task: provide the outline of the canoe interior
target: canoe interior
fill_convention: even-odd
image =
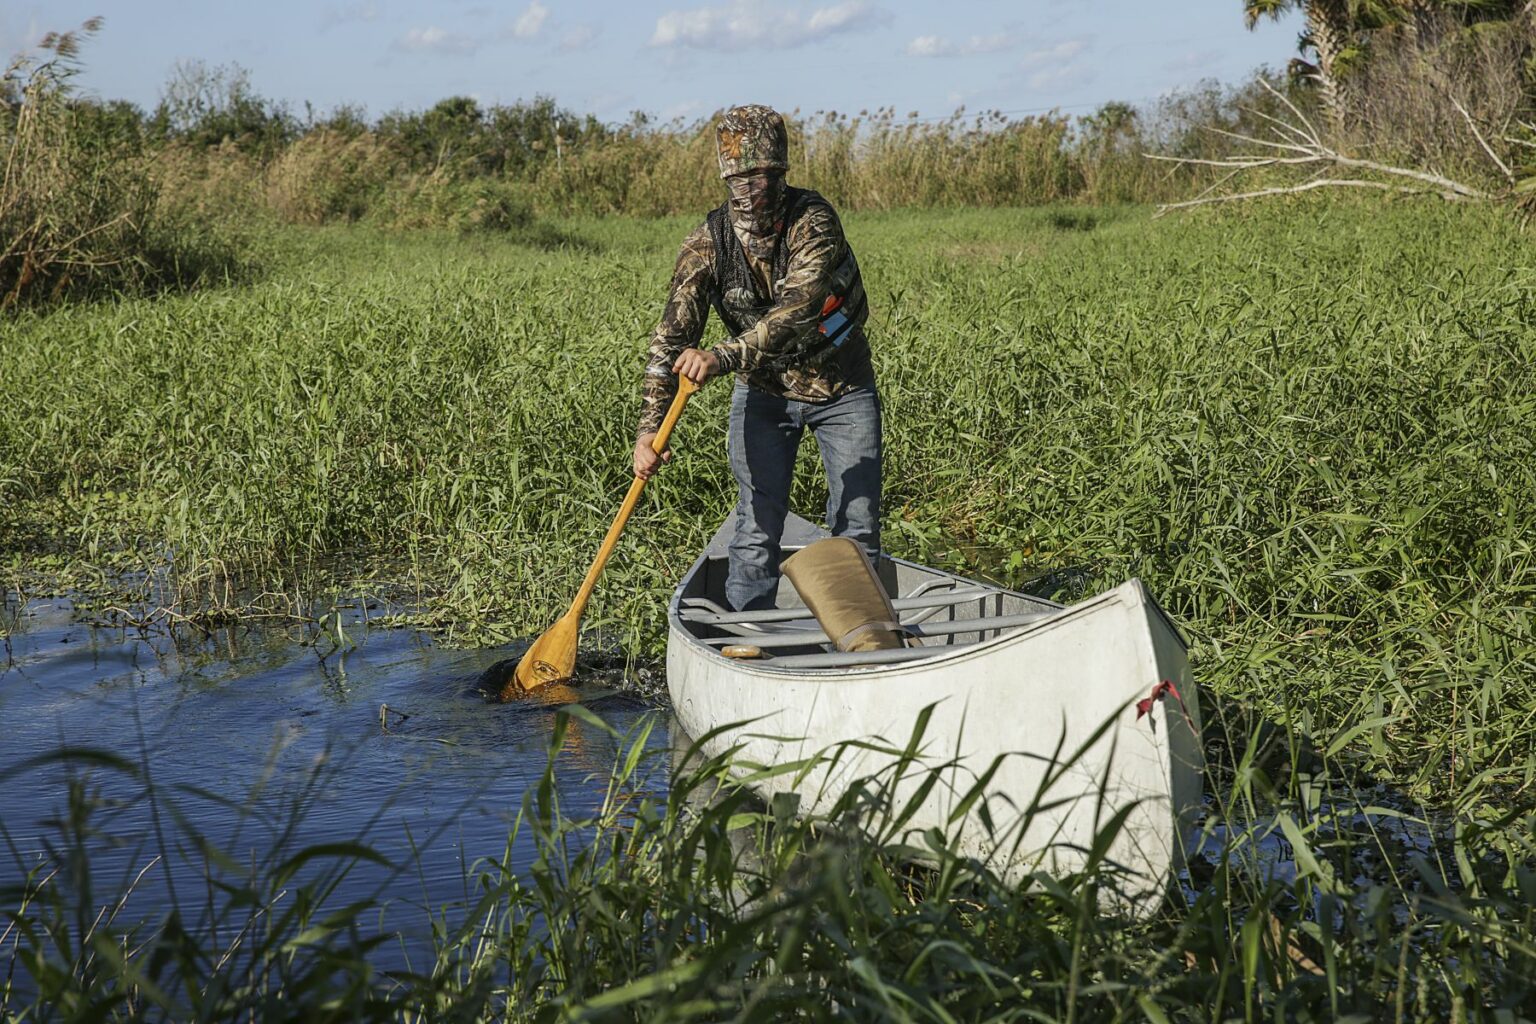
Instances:
[[[884,555],[876,567],[886,591],[895,599],[902,624],[918,627],[923,633],[917,650],[897,654],[905,660],[943,654],[1015,631],[1026,623],[1055,613],[1063,607],[1053,602]],[[797,618],[778,616],[776,621],[715,622],[710,619],[730,618],[726,597],[727,550],[732,524],[726,522],[677,589],[672,603],[677,624],[689,635],[717,652],[725,644],[762,645],[765,657],[754,662],[768,668],[792,658],[795,671],[844,671],[861,663],[846,656],[839,662],[818,667],[811,656],[836,657],[834,652],[787,577],[781,580],[775,609],[805,612]],[[782,543],[784,557],[829,534],[791,515]],[[967,622],[977,622],[983,628],[964,630]],[[809,642],[795,643],[801,633]]]

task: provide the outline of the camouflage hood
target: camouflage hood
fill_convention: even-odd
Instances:
[[[716,127],[718,159],[722,178],[763,170],[788,171],[788,151],[787,130],[782,116],[767,106],[752,104],[732,108],[721,115]]]

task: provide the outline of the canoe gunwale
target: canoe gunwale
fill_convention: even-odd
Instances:
[[[955,661],[991,654],[1000,646],[1034,635],[1037,631],[1049,628],[1062,612],[1088,609],[1118,593],[1114,589],[1070,606],[892,556],[881,556],[894,566],[907,568],[976,592],[966,600],[984,601],[1001,595],[1041,606],[1044,612],[1037,620],[1009,628],[995,636],[967,643],[934,646],[929,653],[884,664],[834,664],[809,666],[803,663],[775,666],[772,659],[730,659],[693,632],[689,625],[716,625],[714,615],[683,607],[687,590],[712,559],[721,556],[720,537],[730,523],[726,523],[710,545],[696,558],[673,591],[668,603],[669,636],[703,652],[733,671],[781,677],[788,674],[831,679],[838,673],[856,673],[860,678],[872,675],[905,673],[915,669],[949,664]],[[1185,650],[1189,643],[1177,626],[1138,581],[1134,581],[1143,600]],[[783,550],[786,555],[804,544],[785,544]],[[797,525],[821,533],[818,529],[801,520]],[[742,636],[737,643],[751,643],[751,634]],[[764,631],[766,635],[784,635],[775,631]],[[834,661],[836,651],[825,656]],[[903,598],[896,598],[901,605],[909,602]],[[742,624],[752,624],[752,619],[743,619]],[[733,620],[723,620],[717,625],[725,625]],[[800,620],[809,617],[803,611]]]

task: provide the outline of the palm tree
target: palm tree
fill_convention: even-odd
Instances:
[[[1414,7],[1437,4],[1446,0],[1243,0],[1247,25],[1251,30],[1262,17],[1276,19],[1293,10],[1302,10],[1307,26],[1301,40],[1301,48],[1313,50],[1317,61],[1306,74],[1316,82],[1329,123],[1336,133],[1342,130],[1349,107],[1348,89],[1351,68],[1362,60],[1370,31],[1403,21]]]
[[[1337,131],[1342,128],[1345,101],[1343,84],[1340,80],[1340,58],[1345,52],[1352,34],[1352,21],[1349,15],[1350,0],[1244,0],[1246,23],[1251,31],[1264,16],[1276,20],[1295,9],[1303,10],[1307,25],[1300,44],[1303,50],[1310,48],[1316,54],[1316,61],[1307,74],[1317,85],[1329,123]]]
[[[1290,11],[1301,10],[1307,23],[1300,48],[1314,52],[1317,63],[1292,62],[1302,65],[1303,73],[1317,84],[1329,123],[1336,133],[1342,129],[1350,109],[1351,74],[1364,62],[1371,33],[1383,28],[1402,26],[1420,49],[1432,49],[1447,24],[1526,20],[1536,25],[1536,0],[1244,0],[1245,17],[1250,30],[1263,18],[1277,19]]]

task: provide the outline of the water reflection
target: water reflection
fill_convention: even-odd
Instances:
[[[1378,786],[1373,798],[1361,803],[1358,798],[1325,808],[1311,818],[1307,848],[1330,854],[1329,861],[1349,868],[1339,879],[1362,888],[1381,881],[1385,867],[1405,863],[1415,856],[1428,857],[1452,841],[1452,830],[1448,824],[1435,825],[1421,808],[1411,809],[1403,796]],[[1199,832],[1187,877],[1200,877],[1223,865],[1261,885],[1273,881],[1290,887],[1300,876],[1298,849],[1282,824],[1282,815],[1275,814],[1207,823]]]

